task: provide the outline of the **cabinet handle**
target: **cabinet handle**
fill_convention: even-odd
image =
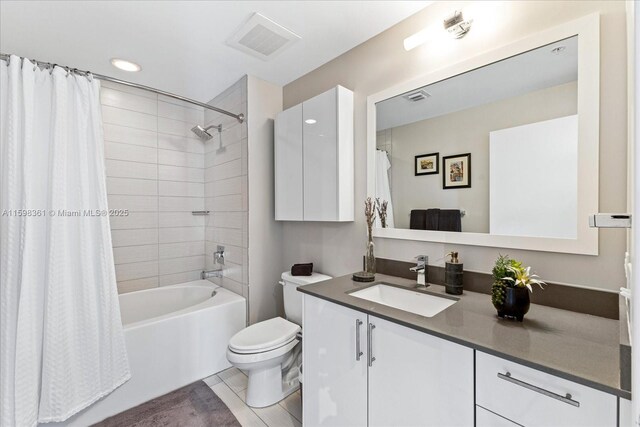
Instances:
[[[371,367],[376,359],[373,355],[372,344],[373,329],[375,329],[375,325],[369,322],[368,327],[368,366]]]
[[[512,377],[510,372],[506,372],[506,374],[499,373],[497,374],[498,378],[502,379],[514,384],[544,395],[560,401],[575,407],[580,407],[580,403],[572,399],[572,395],[568,393],[564,396],[539,387],[528,383],[518,379]]]
[[[360,327],[363,323],[360,319],[356,319],[356,327],[355,325],[356,331],[356,361],[360,361],[360,359],[363,354],[361,350],[360,339]]]

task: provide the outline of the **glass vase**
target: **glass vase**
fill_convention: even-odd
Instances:
[[[369,237],[366,248],[365,257],[365,266],[364,270],[368,273],[375,274],[376,270],[376,263],[374,249],[374,243],[371,237]]]

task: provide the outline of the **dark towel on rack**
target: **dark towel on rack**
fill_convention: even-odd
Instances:
[[[460,210],[454,209],[440,209],[439,214],[438,231],[448,231],[461,232],[461,215]]]
[[[306,263],[302,264],[294,264],[291,269],[291,275],[294,276],[311,276],[313,271],[313,263]]]
[[[440,218],[440,209],[434,208],[426,210],[426,217],[425,230],[439,230]]]
[[[411,210],[410,217],[410,229],[417,229],[422,230],[426,229],[426,218],[427,210],[419,209]]]

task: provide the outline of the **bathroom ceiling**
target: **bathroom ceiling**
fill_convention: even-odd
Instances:
[[[245,73],[281,85],[287,84],[376,35],[428,5],[429,1],[144,1],[2,1],[0,5],[0,51],[86,70],[140,83],[203,101],[207,101],[235,82]],[[299,35],[301,39],[269,62],[250,56],[227,45],[226,41],[256,11]],[[120,71],[111,66],[110,59],[115,57],[130,60],[142,65],[142,71],[135,73]]]

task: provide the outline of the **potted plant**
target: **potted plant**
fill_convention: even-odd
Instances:
[[[514,318],[519,321],[523,321],[524,315],[528,312],[530,305],[530,301],[529,292],[533,291],[533,285],[538,285],[541,289],[545,283],[539,279],[537,275],[531,273],[531,267],[524,267],[521,262],[512,259],[505,255],[500,255],[496,262],[492,271],[494,282],[492,286],[492,302],[498,313],[498,316],[502,318]]]

